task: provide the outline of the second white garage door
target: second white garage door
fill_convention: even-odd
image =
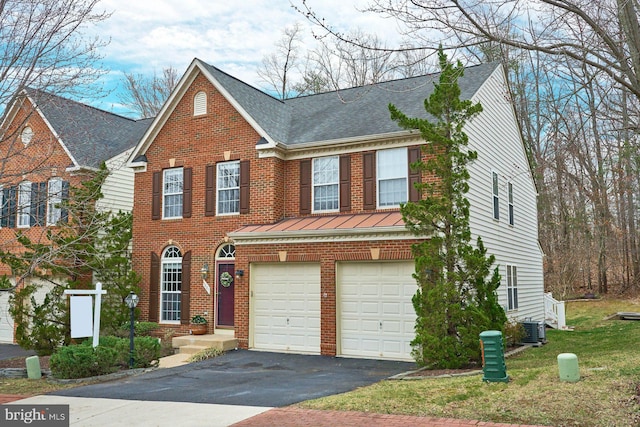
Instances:
[[[14,334],[13,333],[14,326],[14,322],[12,318],[9,313],[9,299],[10,293],[0,291],[0,343],[12,343]]]
[[[279,264],[252,264],[251,269],[252,291],[252,304],[253,348],[264,350],[320,354],[320,264],[296,263],[281,263]]]
[[[412,360],[410,342],[415,337],[414,330],[416,317],[412,302],[412,298],[417,288],[416,281],[411,277],[414,270],[414,261],[408,262],[376,262],[344,263],[338,264],[338,271],[340,354],[346,356],[400,360]]]

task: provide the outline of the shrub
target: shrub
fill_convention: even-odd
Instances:
[[[161,346],[159,340],[153,337],[134,337],[134,368],[143,368],[154,367],[158,365],[161,352]],[[127,356],[129,353],[129,348],[127,343]]]
[[[135,336],[150,336],[153,331],[159,328],[158,323],[154,322],[150,322],[136,321],[134,324],[134,332]],[[119,328],[116,335],[122,337],[128,338],[130,331],[130,322],[125,322]]]
[[[517,345],[522,342],[522,339],[526,337],[526,332],[523,325],[514,319],[505,322],[503,329],[504,337],[504,343],[506,347],[513,347]]]
[[[56,352],[50,357],[50,367],[53,375],[58,378],[82,378],[111,373],[117,370],[117,363],[118,353],[116,349],[105,346],[99,346],[94,349],[89,340],[81,344],[58,348]]]

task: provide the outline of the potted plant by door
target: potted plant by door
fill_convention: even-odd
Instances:
[[[207,333],[207,320],[204,316],[200,315],[193,315],[190,321],[190,333],[194,335],[203,335]]]

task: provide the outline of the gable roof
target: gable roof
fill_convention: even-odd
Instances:
[[[274,97],[196,58],[191,64],[156,118],[130,157],[131,166],[142,158],[158,130],[162,127],[171,112],[199,71],[231,102],[262,138],[256,145],[275,143],[287,147],[348,139],[365,139],[372,136],[403,132],[396,122],[391,120],[388,105],[393,104],[409,117],[427,117],[424,107],[424,100],[430,96],[439,77],[439,73],[378,83],[365,86],[281,100]],[[501,66],[499,61],[465,68],[464,76],[458,80],[462,99],[470,99],[490,76]]]
[[[152,119],[135,120],[124,117],[71,100],[39,90],[31,89],[25,89],[26,94],[39,113],[48,124],[73,161],[72,167],[79,168],[98,168],[101,162],[105,161],[135,146],[151,123]]]

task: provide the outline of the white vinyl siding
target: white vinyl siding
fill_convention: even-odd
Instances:
[[[217,164],[217,215],[238,214],[240,201],[240,161],[232,161]]]
[[[47,225],[53,225],[57,224],[61,217],[61,210],[60,204],[62,201],[62,197],[63,183],[62,179],[58,178],[52,178],[48,183],[47,206]]]
[[[382,208],[393,207],[397,207],[402,203],[407,202],[408,186],[408,160],[406,148],[393,148],[395,149],[381,150],[377,151],[376,165],[377,169],[376,173],[378,194],[378,207]]]
[[[194,97],[194,107],[193,111],[195,116],[203,115],[207,114],[207,97],[206,93],[201,91],[197,93]]]
[[[116,212],[120,211],[127,212],[131,212],[133,208],[134,170],[126,166],[126,161],[131,151],[126,151],[106,161],[106,165],[110,175],[106,177],[102,187],[103,198],[96,202],[96,206],[99,211],[107,211]]]
[[[337,211],[339,206],[339,159],[336,155],[331,157],[313,158],[313,211],[318,212]]]
[[[31,206],[31,182],[25,181],[19,184],[18,194],[17,217],[17,222],[18,228],[26,228],[30,226]]]
[[[472,101],[482,103],[483,111],[463,127],[469,138],[469,149],[477,151],[479,157],[468,166],[470,177],[469,183],[470,189],[466,196],[470,203],[470,226],[473,244],[480,235],[489,255],[495,255],[496,261],[492,269],[499,265],[503,284],[498,289],[498,295],[501,306],[507,307],[506,265],[517,265],[518,310],[512,313],[519,320],[530,318],[536,321],[544,321],[544,296],[543,256],[538,241],[537,204],[537,193],[512,105],[499,94],[505,94],[504,73],[499,66],[473,96]],[[514,205],[517,209],[517,227],[510,226],[507,221],[493,221],[492,171],[497,173],[502,183],[511,182],[513,186]],[[505,184],[503,201],[507,201]],[[503,215],[508,215],[505,208]]]
[[[183,168],[175,168],[173,169],[168,169],[163,171],[163,218],[167,219],[172,218],[181,218],[183,209]]]
[[[181,295],[182,273],[182,256],[180,251],[176,246],[171,246],[164,251],[161,262],[161,322],[166,323],[178,323],[181,319]]]

